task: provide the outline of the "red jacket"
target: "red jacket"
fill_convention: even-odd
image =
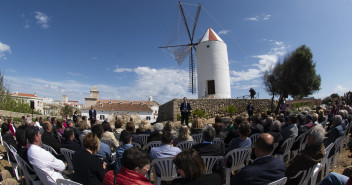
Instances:
[[[140,174],[126,168],[122,166],[119,173],[116,176],[116,184],[119,185],[132,185],[130,184],[139,185],[151,185],[150,180]],[[111,170],[105,174],[102,185],[114,185],[114,172]]]

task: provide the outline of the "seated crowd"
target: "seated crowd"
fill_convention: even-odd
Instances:
[[[84,185],[93,185],[102,184],[106,185],[123,184],[150,184],[152,163],[154,159],[171,158],[179,177],[173,180],[172,184],[196,184],[213,185],[225,183],[225,169],[231,167],[232,158],[226,156],[233,155],[233,151],[243,148],[248,148],[252,152],[248,157],[251,162],[245,164],[243,168],[231,175],[230,184],[267,184],[287,176],[287,184],[299,184],[303,175],[295,176],[298,172],[309,169],[321,162],[324,157],[325,148],[335,141],[346,132],[351,121],[351,106],[340,106],[339,110],[332,108],[328,111],[329,115],[325,118],[323,110],[319,110],[315,113],[302,112],[296,115],[287,111],[277,116],[264,114],[254,116],[252,124],[239,116],[228,122],[217,116],[213,124],[203,124],[200,118],[195,118],[191,127],[182,124],[177,128],[170,122],[164,123],[156,123],[152,126],[146,121],[139,122],[137,130],[135,123],[131,121],[126,123],[118,119],[112,123],[105,121],[101,123],[91,123],[84,116],[75,120],[58,120],[54,118],[33,122],[27,120],[24,124],[16,128],[11,117],[1,124],[1,133],[3,141],[17,149],[17,155],[29,164],[47,173],[49,184],[55,184],[57,179],[66,177]],[[74,152],[72,160],[73,168],[69,176],[63,175],[65,168],[65,159],[61,153],[60,148],[68,149]],[[285,141],[291,138],[295,138],[291,151],[297,150],[296,154],[290,159],[276,157],[285,154]],[[350,182],[349,178],[332,172],[320,184],[333,184],[337,178],[344,183]],[[221,156],[214,166],[210,175],[205,173],[207,167],[203,160],[204,156]],[[192,146],[186,149],[178,147],[184,142],[193,142]],[[159,142],[159,146],[148,149],[146,145],[151,142]],[[56,152],[52,153],[42,148],[42,143],[51,147]],[[201,140],[198,144],[192,134],[201,134]],[[160,176],[162,169],[155,168],[153,176]],[[328,156],[333,156],[335,152],[335,145]],[[15,157],[10,153],[10,161],[16,162]],[[149,136],[145,141],[141,138],[145,135]],[[302,140],[296,139],[305,134]],[[29,173],[35,175],[35,169]]]

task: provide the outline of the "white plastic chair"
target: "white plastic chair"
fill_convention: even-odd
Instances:
[[[267,185],[284,185],[286,183],[287,179],[287,177],[284,177],[280,179],[270,183]]]
[[[302,185],[307,185],[313,174],[314,170],[315,169],[316,169],[318,164],[315,165],[307,170],[303,170],[298,172],[295,176],[290,178],[291,179],[299,178],[297,177],[300,176],[302,173],[302,176],[300,182],[297,184]]]
[[[193,139],[196,143],[200,143],[202,138],[202,133],[198,134],[191,135]]]
[[[320,171],[321,171],[321,180],[325,177],[324,175],[324,171],[326,175],[327,174],[330,167],[330,163],[329,165],[327,165],[328,161],[328,157],[330,152],[334,145],[334,143],[332,143],[327,147],[325,148],[324,152],[324,156],[320,163],[319,168],[318,170],[314,171],[312,179],[313,179],[312,182],[314,181],[315,182]],[[327,170],[325,170],[325,167],[327,167]]]
[[[68,170],[71,172],[73,169],[72,159],[75,152],[75,151],[70,150],[65,148],[60,148],[61,153],[63,154],[67,162]]]
[[[17,150],[13,147],[10,145],[9,145],[4,141],[3,141],[5,149],[7,153],[7,155],[8,161],[12,168],[17,180],[20,180],[20,173],[18,169],[18,164],[14,162],[13,163],[10,159],[10,155],[11,153],[14,157],[17,152]]]
[[[340,153],[342,153],[343,146],[344,136],[341,136],[335,140],[334,144],[335,148],[334,147],[335,151],[335,152],[333,156],[331,158],[333,159],[330,159],[330,161],[332,160],[333,165],[332,168],[335,169],[337,164],[338,156],[339,158]]]
[[[146,144],[143,148],[144,150],[148,151],[152,148],[154,147],[158,147],[162,144],[161,141],[152,141],[154,142],[150,142]]]
[[[33,174],[32,176],[29,172],[29,170],[34,171],[32,167],[16,153],[15,156],[15,158],[19,167],[21,170],[25,178],[24,178],[26,182],[27,185],[30,185],[30,181],[31,181],[33,185],[39,185],[41,184],[40,180],[35,180],[37,176],[38,175]]]
[[[42,148],[48,151],[55,156],[58,156],[58,153],[50,146],[42,143],[41,146]]]
[[[177,174],[175,166],[172,160],[173,160],[173,157],[168,157],[170,158],[163,158],[155,159],[153,160],[151,165],[153,168],[154,180],[154,184],[157,185],[161,185],[161,181],[171,181],[176,178],[177,178]],[[160,178],[156,173],[156,168],[158,169],[160,173]]]
[[[182,151],[186,149],[190,149],[192,146],[196,144],[196,142],[192,141],[184,141],[179,143],[175,146],[181,149]]]
[[[43,185],[49,185],[56,184],[55,180],[48,174],[44,171],[34,165],[33,164],[33,168],[39,178]]]
[[[82,184],[72,181],[68,179],[60,179],[60,178],[56,180],[57,185],[82,185]]]
[[[142,142],[143,146],[147,144],[149,142],[147,141],[149,136],[151,135],[149,134],[138,134],[139,137]]]
[[[201,157],[203,160],[205,164],[206,168],[205,174],[212,174],[212,170],[215,164],[222,159],[222,156],[201,156]]]
[[[292,159],[293,158],[297,155],[299,151],[301,151],[303,147],[303,142],[307,135],[307,131],[306,133],[303,133],[295,139],[294,143],[299,142],[299,148],[295,150],[293,150],[291,151],[292,155]]]
[[[251,140],[252,144],[252,148],[256,147],[255,146],[255,144],[257,140],[261,133],[257,133],[255,134],[254,134],[249,137]]]
[[[133,147],[135,147],[142,148],[140,144],[135,142],[132,142]]]
[[[291,159],[290,158],[291,149],[294,143],[295,139],[295,137],[291,137],[287,139],[286,139],[281,146],[281,148],[284,148],[284,153],[282,154],[278,154],[278,156],[281,160],[285,162],[285,156],[287,156],[287,160]]]
[[[235,149],[232,150],[226,154],[225,158],[226,164],[225,162],[226,170],[225,168],[226,180],[226,184],[230,184],[230,179],[232,171],[234,171],[242,169],[248,162],[250,158],[250,155],[252,148],[248,147],[247,148],[243,148]],[[227,167],[227,163],[228,163],[231,162],[231,167],[229,168]]]

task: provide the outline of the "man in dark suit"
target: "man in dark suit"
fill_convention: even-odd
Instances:
[[[188,119],[190,112],[192,109],[190,103],[187,102],[187,98],[185,97],[183,98],[184,102],[180,104],[182,105],[180,107],[181,115],[181,124],[185,123],[184,122],[185,120],[185,122],[188,127]]]
[[[211,126],[206,126],[203,131],[202,139],[201,143],[197,144],[192,146],[192,149],[194,149],[198,152],[200,156],[221,156],[225,153],[224,152],[221,146],[217,144],[213,143],[212,143],[216,134],[215,129]]]
[[[46,120],[43,124],[44,133],[42,134],[41,138],[43,143],[47,145],[52,147],[58,154],[61,154],[60,149],[60,144],[55,137],[53,131],[52,133],[53,128],[51,123],[47,121]]]
[[[249,115],[248,121],[251,122],[253,121],[253,117],[254,107],[251,101],[250,101],[248,106],[247,107],[248,117]]]
[[[91,122],[91,126],[93,126],[94,122],[95,124],[96,118],[96,111],[93,107],[93,105],[92,105],[90,110],[89,111],[89,119]]]
[[[240,170],[240,172],[236,175],[234,177],[231,181],[231,185],[237,184],[246,185],[258,185],[267,184],[274,181],[285,177],[286,167],[283,161],[271,155],[273,148],[274,140],[273,136],[268,133],[262,133],[258,138],[257,142],[255,146],[255,153],[257,157],[253,162],[253,163],[247,166]]]

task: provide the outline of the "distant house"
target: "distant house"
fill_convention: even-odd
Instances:
[[[95,86],[90,92],[90,97],[85,98],[85,107],[81,109],[82,111],[82,116],[86,116],[89,117],[89,110],[92,105],[97,112],[97,120],[102,121],[108,117],[108,115],[116,113],[117,114],[135,114],[139,115],[141,120],[147,120],[151,123],[156,122],[157,116],[158,118],[159,105],[157,102],[153,101],[151,97],[149,97],[149,101],[140,101],[118,100],[103,100],[99,99],[99,92]]]
[[[42,113],[43,113],[43,99],[36,96],[36,94],[28,94],[15,92],[15,93],[9,95],[14,99],[21,99],[26,103],[30,104],[31,101],[35,102],[34,103],[34,110],[39,112]]]

